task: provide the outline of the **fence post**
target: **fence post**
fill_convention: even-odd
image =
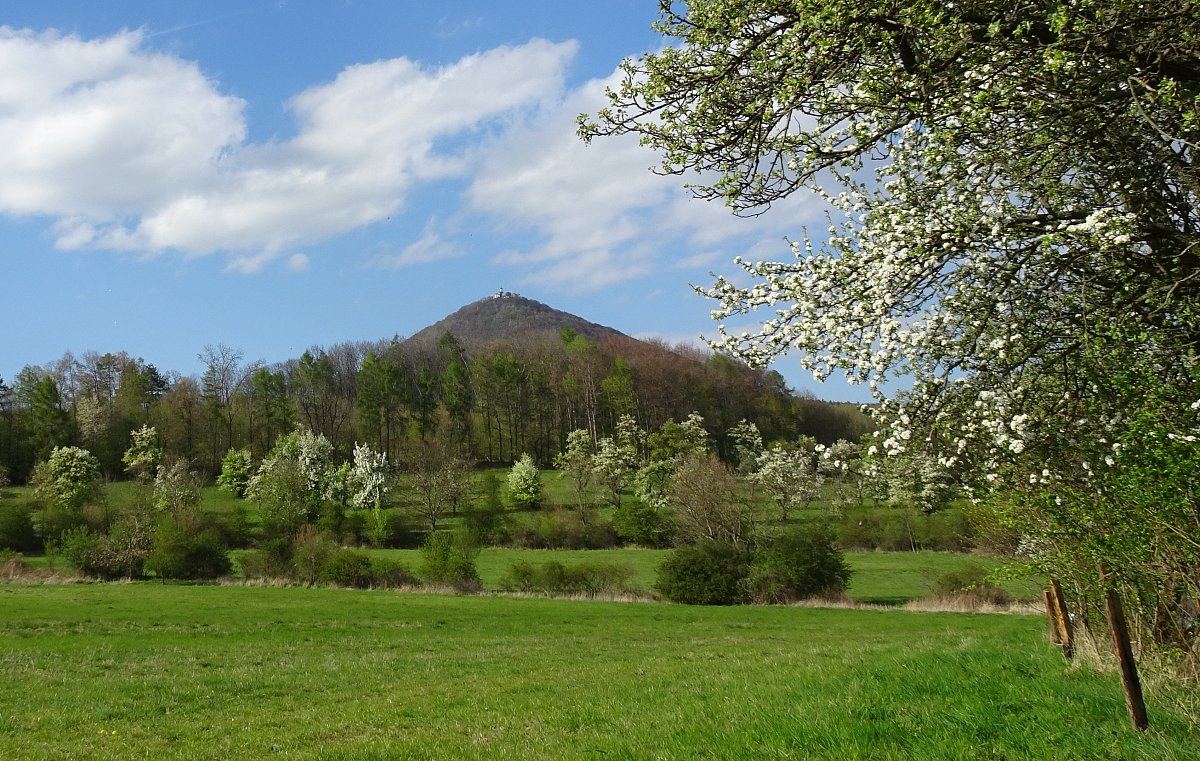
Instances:
[[[1132,725],[1136,730],[1145,731],[1149,723],[1137,669],[1122,604],[1116,590],[1109,582],[1104,564],[1099,564],[1100,579],[1105,588],[1106,600],[1106,611],[1114,649],[1118,659],[1127,707]]]
[[[1049,590],[1043,590],[1043,598],[1049,622],[1051,636],[1054,643],[1061,645],[1062,640],[1052,594]]]
[[[1051,595],[1053,599],[1056,619],[1058,624],[1064,656],[1069,660],[1073,659],[1074,649],[1072,625],[1061,586],[1057,579],[1050,579]]]

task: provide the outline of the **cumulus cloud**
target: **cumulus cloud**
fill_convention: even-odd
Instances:
[[[679,265],[666,260],[668,250],[690,264],[720,261],[719,245],[741,252],[756,240],[772,239],[779,250],[786,250],[782,240],[785,229],[796,233],[800,218],[813,214],[799,198],[767,216],[750,219],[738,218],[720,204],[695,200],[680,177],[656,175],[648,169],[655,159],[633,136],[608,137],[585,144],[575,135],[575,116],[580,113],[594,113],[605,105],[604,88],[618,83],[619,70],[605,80],[593,80],[566,94],[561,101],[540,111],[523,126],[502,134],[489,148],[467,193],[469,206],[494,218],[498,231],[532,230],[538,241],[524,248],[507,251],[495,257],[496,264],[528,268],[530,281],[587,290]]]
[[[86,223],[143,212],[181,187],[204,188],[213,178],[213,169],[224,151],[244,139],[243,101],[219,93],[194,64],[139,50],[141,34],[129,31],[104,40],[93,41],[0,28],[0,145],[0,211],[13,215],[46,214],[57,217],[65,234],[59,239],[73,245],[85,240]]]
[[[145,252],[173,249],[192,255],[229,251],[233,271],[254,271],[287,252],[289,246],[324,239],[396,213],[416,183],[462,175],[467,167],[453,140],[562,91],[562,75],[576,45],[535,40],[524,45],[494,48],[432,71],[402,57],[349,67],[329,83],[304,90],[287,104],[298,124],[295,138],[263,144],[247,144],[243,101],[227,95],[193,63],[143,49],[141,33],[129,31],[100,41],[4,29],[0,30],[0,141],[11,148],[0,156],[0,214],[51,216],[60,248],[96,247]]]

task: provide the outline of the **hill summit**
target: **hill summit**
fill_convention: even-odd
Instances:
[[[564,327],[594,341],[607,337],[631,339],[621,332],[554,308],[539,302],[502,289],[498,292],[469,304],[412,335],[408,340],[411,344],[432,345],[447,332],[452,333],[466,348],[477,348],[496,340],[539,334],[559,334]]]

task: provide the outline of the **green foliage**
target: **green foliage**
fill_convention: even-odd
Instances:
[[[103,579],[130,578],[141,578],[151,550],[151,527],[147,514],[129,513],[118,519],[106,533],[97,532],[86,526],[80,525],[63,533],[56,545],[57,552],[81,573]]]
[[[696,605],[732,605],[747,601],[747,583],[752,569],[745,550],[726,543],[706,541],[677,547],[670,552],[660,567],[655,589],[667,599],[673,602]]]
[[[835,547],[831,530],[823,524],[800,524],[773,536],[760,539],[754,551],[749,584],[750,594],[755,601],[766,603],[784,603],[821,595],[833,596],[842,593],[850,581],[851,571],[841,551]]]
[[[578,506],[582,509],[587,491],[594,477],[592,460],[595,453],[595,447],[589,432],[581,429],[575,429],[568,433],[565,448],[555,457],[554,466],[569,479],[574,489]]]
[[[550,560],[539,564],[528,561],[518,561],[511,566],[499,583],[499,587],[502,591],[556,595],[578,595],[593,597],[604,594],[613,595],[627,592],[632,573],[630,567],[614,563],[592,563],[586,562],[566,564],[556,560]]]
[[[504,544],[512,539],[512,527],[497,493],[494,498],[490,497],[481,504],[472,505],[464,512],[463,527],[472,534],[480,546],[488,546]]]
[[[645,547],[666,547],[671,544],[675,531],[672,513],[667,508],[657,508],[640,500],[636,500],[624,505],[621,509],[613,512],[612,525],[617,534],[623,541]]]
[[[972,530],[960,509],[952,508],[929,514],[914,509],[884,508],[861,508],[843,511],[836,525],[838,545],[847,549],[899,551],[931,550],[940,551],[965,551],[974,545]]]
[[[19,552],[32,552],[42,548],[42,544],[35,530],[30,510],[24,505],[18,504],[0,504],[0,550],[9,550]]]
[[[980,566],[972,564],[938,574],[931,580],[931,590],[937,598],[948,601],[953,600],[968,603],[984,603],[1001,606],[1012,603],[1012,596],[1005,590],[997,586],[990,580],[987,570]]]
[[[599,521],[588,511],[569,511],[561,508],[557,508],[538,515],[534,526],[519,526],[512,531],[513,543],[522,547],[538,549],[542,548],[561,549],[598,549],[616,546],[619,542],[611,524]]]
[[[427,583],[449,585],[461,591],[474,591],[480,587],[480,579],[476,565],[476,560],[479,554],[479,547],[468,532],[430,532],[421,548],[420,576]]]
[[[236,449],[230,448],[222,460],[221,471],[217,478],[216,483],[220,489],[234,495],[239,498],[244,498],[251,478],[254,472],[251,453],[246,449]]]
[[[231,563],[228,555],[226,542],[219,523],[207,515],[196,511],[167,513],[159,519],[153,538],[153,547],[145,561],[145,568],[163,579],[214,579],[231,573]]]
[[[359,588],[370,588],[374,583],[375,578],[370,557],[363,552],[336,547],[324,560],[319,570],[318,579],[321,583],[336,586]]]

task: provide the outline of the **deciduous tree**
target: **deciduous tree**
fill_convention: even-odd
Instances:
[[[666,1],[658,28],[675,42],[625,65],[625,78],[610,94],[610,107],[582,125],[583,135],[634,133],[660,154],[665,173],[709,172],[695,193],[755,214],[801,190],[813,190],[833,208],[828,235],[799,237],[787,261],[739,262],[746,274],[736,283],[723,277],[703,292],[715,300],[722,348],[756,364],[791,350],[821,379],[839,371],[877,392],[884,454],[927,453],[982,495],[1003,490],[1024,507],[1007,515],[1047,571],[1071,574],[1083,587],[1097,581],[1094,562],[1121,549],[1104,528],[1126,505],[1109,486],[1146,458],[1124,459],[1134,421],[1158,420],[1161,434],[1190,435],[1200,426],[1200,375],[1196,355],[1200,333],[1200,174],[1195,161],[1200,132],[1200,13],[1195,2],[1114,0],[950,3],[918,0],[899,6],[871,0]],[[1141,559],[1115,576],[1133,588],[1167,564],[1193,589],[1200,558],[1193,541],[1200,523],[1194,515],[1172,546],[1170,563],[1159,544],[1144,543]],[[756,332],[726,331],[725,320],[761,309],[768,315]],[[911,391],[887,398],[885,381],[897,372],[912,379]]]

